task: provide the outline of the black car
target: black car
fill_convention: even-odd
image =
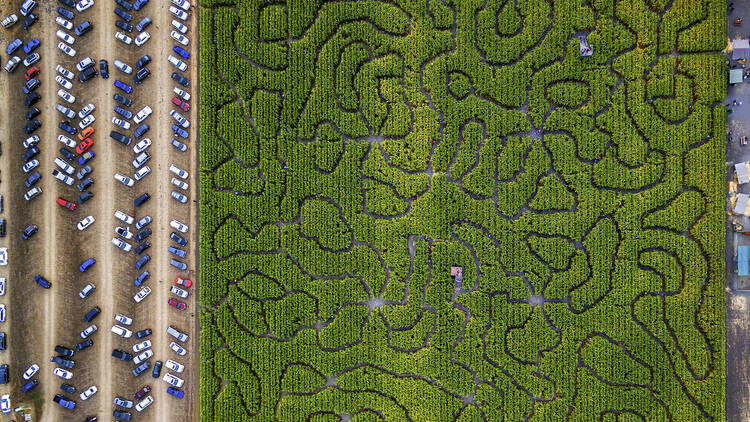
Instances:
[[[35,147],[31,147],[24,152],[22,156],[24,162],[28,162],[29,161],[38,155],[40,152],[39,148]]]
[[[39,109],[37,107],[33,107],[28,110],[25,116],[27,121],[31,120],[37,116],[41,113]]]
[[[143,55],[136,63],[136,68],[139,69],[140,69],[145,66],[152,61],[149,55]]]
[[[79,81],[84,82],[84,83],[92,79],[97,76],[97,71],[93,67],[89,67],[80,73],[79,77]]]
[[[149,237],[152,233],[151,229],[149,228],[145,228],[136,234],[134,238],[134,242],[140,242],[144,240]]]
[[[150,195],[148,193],[144,193],[134,200],[134,206],[137,207],[148,201],[150,199]]]
[[[189,80],[180,74],[174,71],[170,77],[181,85],[185,87],[189,87]]]
[[[75,27],[74,31],[77,36],[82,36],[91,31],[93,28],[92,24],[89,21],[85,21]]]
[[[95,306],[89,311],[85,314],[83,318],[84,322],[88,323],[92,321],[94,319],[101,313],[101,309],[97,306]]]
[[[51,357],[50,361],[55,363],[60,366],[68,369],[72,369],[75,365],[75,361],[59,356],[55,356]]]
[[[39,87],[40,83],[40,81],[36,78],[32,78],[25,83],[23,88],[24,94],[29,94],[29,93],[34,91]]]
[[[71,151],[64,147],[61,147],[59,151],[64,157],[70,160],[75,160],[77,156],[74,152]]]
[[[88,177],[82,181],[77,184],[76,186],[80,193],[81,192],[82,192],[91,186],[94,182],[92,178]]]
[[[77,133],[77,129],[71,125],[69,121],[63,121],[59,123],[58,127],[62,130],[72,135],[74,135]]]
[[[54,349],[55,352],[61,355],[69,357],[73,357],[75,352],[71,349],[60,345],[56,345]]]
[[[181,246],[186,246],[187,244],[187,240],[175,232],[171,232],[170,235],[170,239],[174,241],[176,243]]]
[[[93,346],[93,341],[92,339],[88,339],[79,343],[75,345],[76,350],[80,352],[81,351],[92,346]]]
[[[93,416],[89,416],[83,421],[86,422],[97,422],[98,418],[99,417]]]
[[[22,24],[23,29],[28,30],[38,19],[38,17],[32,13],[31,13],[27,15]]]
[[[40,94],[35,92],[31,92],[33,93],[28,94],[24,100],[24,104],[26,107],[30,107],[37,103],[41,98]]]
[[[4,218],[0,218],[0,237],[5,237],[6,235],[6,221]]]
[[[135,253],[139,255],[149,248],[151,246],[150,242],[146,241],[138,245],[134,250]]]
[[[129,421],[131,418],[131,413],[126,411],[123,411],[115,409],[114,411],[113,409],[113,416],[116,418],[123,419],[121,420]]]
[[[130,11],[132,8],[132,4],[125,0],[115,0],[115,4],[116,3],[120,6],[127,11]]]
[[[120,20],[117,20],[115,23],[116,27],[123,30],[127,32],[131,32],[133,30],[133,26],[131,24],[124,22]]]
[[[151,73],[149,69],[145,67],[144,67],[140,69],[139,69],[134,76],[134,81],[137,85],[138,84],[142,83],[146,78],[150,77]]]
[[[41,176],[39,172],[37,171],[36,171],[30,175],[26,180],[24,183],[27,188],[29,188],[40,180]]]
[[[74,386],[71,385],[66,383],[62,383],[60,387],[61,390],[69,393],[70,394],[74,394],[76,390]]]
[[[121,18],[126,22],[130,22],[132,20],[132,16],[124,10],[123,10],[119,8],[114,8],[114,13]]]
[[[2,364],[4,365],[0,365],[0,384],[7,384],[9,381],[9,368],[7,364]]]
[[[35,234],[38,232],[38,226],[36,225],[28,225],[30,226],[26,227],[22,233],[22,237],[24,240],[28,240],[30,238]]]
[[[35,131],[41,127],[41,122],[38,120],[32,120],[26,124],[24,128],[24,132],[28,135],[33,133]]]
[[[66,6],[75,8],[76,2],[77,1],[72,0],[58,0],[60,3]]]
[[[129,107],[132,103],[132,101],[128,98],[120,94],[114,94],[113,99],[114,97],[114,100],[126,107]]]
[[[161,371],[162,366],[162,362],[157,360],[154,365],[154,366],[152,370],[152,377],[158,379]]]
[[[92,198],[93,198],[94,195],[91,191],[83,193],[78,197],[78,203],[81,204],[85,203],[87,201]]]
[[[150,362],[146,361],[141,364],[131,371],[134,376],[137,377],[150,368]]]
[[[152,19],[149,16],[145,17],[137,24],[135,28],[138,32],[142,32],[144,30],[152,23]]]
[[[5,332],[0,332],[0,352],[1,350],[5,350],[7,349],[7,345],[6,340],[7,340],[7,336]]]
[[[57,9],[57,13],[69,20],[73,20],[74,18],[74,14],[73,12],[62,7],[58,7]]]
[[[100,72],[103,79],[109,79],[108,64],[107,60],[102,59],[99,63],[100,67]]]
[[[152,332],[152,330],[150,329],[145,329],[135,333],[135,337],[138,339],[140,339],[150,335]]]
[[[127,146],[132,142],[131,138],[113,130],[113,131],[110,132],[110,137],[115,140]]]
[[[125,361],[131,361],[133,358],[132,354],[129,353],[118,349],[113,349],[112,354],[112,356],[118,359]]]

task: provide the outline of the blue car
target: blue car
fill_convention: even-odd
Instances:
[[[6,49],[6,53],[9,55],[13,54],[16,50],[22,46],[22,42],[19,38],[16,39],[10,43]]]
[[[187,139],[189,136],[188,132],[179,126],[175,124],[172,124],[172,128],[173,132],[184,139]]]
[[[40,41],[36,38],[32,38],[24,47],[24,53],[29,54],[37,48],[39,47],[40,43]]]
[[[39,172],[37,171],[36,171],[28,177],[24,183],[27,188],[29,188],[40,180],[41,176]]]
[[[134,137],[136,138],[140,138],[148,132],[150,128],[148,124],[145,123],[140,126],[134,130]]]
[[[79,156],[77,162],[78,160],[79,165],[84,165],[93,158],[94,158],[95,155],[93,151],[90,150],[83,153],[83,154]]]
[[[27,393],[38,385],[38,381],[36,380],[32,380],[22,386],[22,392]]]
[[[80,272],[86,272],[89,268],[95,264],[96,260],[92,257],[93,258],[89,258],[82,263],[79,267]]]
[[[126,93],[131,93],[132,91],[132,87],[118,80],[115,80],[114,82],[114,86],[120,89]]]
[[[189,59],[190,55],[190,53],[184,49],[176,45],[173,47],[173,51],[178,54],[182,57],[186,59]]]
[[[150,256],[148,255],[143,255],[135,264],[135,269],[138,270],[139,270],[144,266],[150,261]]]
[[[118,114],[122,116],[127,119],[130,119],[132,116],[132,112],[128,110],[118,106],[115,106],[113,110]]]
[[[134,4],[133,5],[133,9],[137,11],[141,9],[147,5],[148,1],[149,0],[136,0]]]
[[[58,7],[56,12],[65,18],[71,21],[74,19],[74,13],[62,7]]]
[[[171,395],[177,398],[181,398],[180,399],[184,397],[184,393],[183,391],[176,388],[170,386],[169,388],[168,386],[166,392]]]
[[[70,125],[65,122],[60,122],[59,124],[59,128],[64,131],[72,135],[78,134],[77,133],[77,129]]]
[[[43,277],[42,276],[38,274],[34,276],[34,280],[37,284],[46,289],[48,289],[51,287],[51,283]]]
[[[141,285],[150,277],[150,273],[147,271],[143,271],[134,281],[135,286],[137,287]]]
[[[27,240],[37,233],[38,229],[38,225],[28,225],[30,226],[26,227],[22,233],[22,239]]]
[[[173,246],[169,246],[168,249],[169,252],[181,258],[185,258],[186,253],[187,252],[183,250],[175,247]]]

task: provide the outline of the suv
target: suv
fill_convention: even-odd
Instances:
[[[112,356],[118,359],[125,361],[131,361],[133,358],[132,354],[129,353],[118,349],[113,349],[112,354]]]
[[[93,29],[92,25],[89,21],[85,21],[75,27],[74,32],[75,32],[77,36],[82,36],[84,35]]]
[[[133,140],[129,137],[118,132],[114,130],[110,132],[110,137],[115,140],[125,145],[125,146],[129,146],[132,141]]]
[[[143,18],[135,27],[138,32],[142,31],[152,23],[152,19],[151,18],[147,16],[148,17]]]
[[[134,200],[134,206],[137,207],[148,201],[150,199],[150,195],[147,193],[145,193],[143,194]]]
[[[95,306],[88,312],[87,312],[83,318],[84,322],[88,323],[90,322],[101,313],[101,309],[97,306]]]
[[[147,361],[141,364],[134,369],[132,370],[132,374],[136,377],[137,377],[150,368],[150,363],[151,362]]]
[[[139,69],[140,69],[145,66],[152,61],[149,55],[143,55],[136,63],[136,68]]]
[[[151,75],[151,73],[149,69],[145,67],[144,67],[140,69],[139,69],[134,76],[134,81],[137,85],[141,83],[147,78]]]
[[[133,28],[131,24],[124,22],[120,20],[116,20],[115,25],[118,28],[124,31],[128,32],[132,32]]]
[[[101,77],[104,79],[108,79],[109,78],[108,65],[108,61],[103,59],[99,61]]]
[[[143,271],[134,281],[135,286],[138,287],[142,284],[150,277],[150,273],[147,271]]]
[[[4,365],[0,365],[0,384],[7,384],[9,381],[9,368],[7,364],[2,364]]]
[[[86,69],[80,73],[79,77],[79,81],[84,83],[92,79],[97,76],[97,70],[92,67]]]

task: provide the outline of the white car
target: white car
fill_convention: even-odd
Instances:
[[[75,168],[71,165],[59,157],[56,157],[54,161],[56,165],[68,174],[71,175],[75,170]]]
[[[175,110],[171,110],[170,112],[170,116],[181,126],[186,129],[190,127],[190,122],[183,116],[178,112]]]
[[[75,43],[75,38],[72,36],[63,31],[58,29],[56,32],[56,36],[66,43],[72,45]]]
[[[79,122],[79,126],[81,130],[82,130],[88,126],[90,126],[95,120],[95,116],[93,115],[88,115]]]
[[[71,372],[59,367],[54,369],[53,374],[61,378],[68,380],[72,378],[73,374]]]
[[[120,236],[127,240],[130,240],[133,236],[133,232],[130,231],[128,227],[121,227],[119,226],[115,228],[115,233]]]
[[[139,124],[152,114],[153,110],[148,106],[146,106],[137,112],[133,119],[134,124]]]
[[[30,201],[42,193],[42,189],[38,187],[36,187],[29,190],[24,194],[24,198],[26,201]]]
[[[76,50],[70,46],[60,41],[57,45],[58,49],[59,49],[66,54],[71,57],[74,57],[76,54]]]
[[[33,364],[27,368],[24,372],[23,374],[23,378],[24,380],[28,380],[32,378],[38,371],[39,370],[39,366],[37,364]]]
[[[63,88],[68,90],[73,88],[73,86],[71,82],[67,79],[60,75],[56,75],[55,78],[56,82]]]
[[[126,252],[128,252],[132,249],[132,245],[116,237],[112,237],[112,243],[119,248]]]
[[[170,164],[169,170],[170,170],[173,174],[182,179],[187,179],[189,175],[187,171],[184,170],[173,164]]]
[[[144,138],[136,144],[133,148],[133,152],[136,154],[139,154],[149,147],[151,144],[152,146],[152,141],[148,138]]]
[[[174,86],[173,90],[174,94],[181,98],[181,99],[185,101],[189,101],[191,97],[191,95],[184,90]]]
[[[152,344],[150,340],[144,340],[143,342],[137,343],[132,346],[133,353],[137,353],[150,348]]]
[[[134,173],[134,179],[136,180],[140,180],[150,173],[151,170],[149,166],[143,166]]]
[[[82,72],[89,66],[91,66],[95,64],[94,60],[89,56],[86,57],[76,64],[76,69],[77,67],[78,71]]]
[[[82,400],[86,400],[92,396],[97,393],[98,389],[95,385],[92,385],[91,387],[80,393],[79,398]]]
[[[153,351],[149,349],[150,350],[146,350],[142,353],[133,358],[133,362],[136,366],[143,362],[153,357]]]
[[[111,332],[123,338],[129,338],[132,336],[132,332],[129,330],[121,326],[114,324],[111,329]]]
[[[183,45],[183,46],[187,46],[189,43],[189,39],[185,36],[182,34],[174,30],[170,32],[170,36],[177,42]]]
[[[39,165],[39,161],[35,159],[33,159],[26,163],[22,166],[22,169],[24,173],[28,173]]]
[[[116,68],[124,73],[128,74],[128,75],[132,73],[133,71],[132,67],[119,60],[114,60],[114,65]]]
[[[168,62],[175,66],[178,70],[183,71],[183,72],[187,70],[187,66],[188,67],[186,63],[170,54],[168,57]]]
[[[171,14],[179,19],[184,21],[188,19],[189,17],[188,13],[185,11],[173,6],[169,6],[169,11]]]
[[[68,119],[74,119],[76,115],[76,113],[71,109],[61,104],[56,104],[56,110],[62,114]]]
[[[4,414],[9,414],[11,411],[11,404],[10,395],[8,394],[3,394],[0,398],[0,411]]]
[[[5,322],[6,316],[6,309],[4,304],[0,304],[0,323],[3,322]]]
[[[132,38],[128,36],[124,33],[120,31],[119,31],[115,33],[115,38],[120,41],[129,46],[132,42]]]
[[[63,144],[64,145],[70,148],[75,148],[77,143],[70,138],[64,135],[58,135],[57,140]]]
[[[23,62],[24,66],[28,67],[37,62],[40,58],[40,54],[36,52],[35,52],[24,58]]]
[[[150,404],[151,405],[154,401],[153,397],[150,395],[145,398],[135,405],[135,410],[140,412],[147,408]]]
[[[76,99],[73,95],[61,88],[62,89],[58,89],[57,94],[57,95],[65,101],[71,104],[73,104],[74,103]]]
[[[76,9],[78,12],[82,12],[86,10],[94,5],[94,0],[79,0],[76,5]]]
[[[169,384],[175,387],[179,388],[183,386],[184,382],[184,380],[176,376],[169,373],[167,373],[163,376],[163,380]]]
[[[58,15],[55,19],[56,24],[67,30],[69,30],[73,29],[73,24],[69,21]]]
[[[75,75],[70,71],[62,66],[58,64],[57,66],[56,64],[56,70],[59,74],[68,79],[71,80],[75,78]]]
[[[114,320],[121,323],[125,325],[132,325],[133,321],[132,318],[126,316],[118,313],[117,312],[114,316]]]
[[[189,186],[188,183],[173,177],[171,180],[171,183],[179,188],[184,190],[188,190]]]
[[[165,367],[173,371],[178,373],[182,373],[185,369],[184,365],[170,359],[163,363]]]
[[[151,292],[151,291],[150,287],[146,286],[145,285],[134,297],[134,302],[139,303],[147,297]]]
[[[92,216],[88,216],[83,219],[77,223],[77,226],[76,226],[79,231],[82,231],[89,227],[89,226],[95,222],[95,218]]]
[[[187,351],[181,346],[175,342],[171,342],[169,346],[171,350],[178,354],[178,355],[182,356],[186,355]]]
[[[189,292],[185,290],[173,285],[170,289],[171,292],[181,298],[187,298],[189,294]]]
[[[119,173],[115,173],[114,176],[115,180],[119,181],[120,182],[124,185],[130,187],[134,186],[134,180],[130,178]]]
[[[69,186],[72,186],[75,181],[72,177],[56,169],[55,168],[52,172],[53,177],[58,180]]]
[[[134,159],[132,163],[133,167],[137,170],[147,162],[150,160],[151,156],[148,152],[142,152]]]
[[[132,125],[128,122],[123,120],[116,117],[112,117],[112,123],[121,128],[125,130],[129,130],[131,126]]]
[[[134,217],[124,213],[124,212],[117,210],[116,210],[114,214],[115,218],[127,224],[133,224],[134,220]]]
[[[182,233],[187,233],[189,227],[183,223],[178,220],[174,219],[170,221],[170,226],[174,229]]]
[[[83,339],[85,339],[98,330],[98,327],[94,324],[92,324],[81,332],[80,335]]]
[[[173,4],[181,8],[186,11],[189,10],[191,5],[190,5],[189,1],[185,0],[171,0],[172,4]]]
[[[0,296],[4,296],[6,291],[6,281],[5,277],[0,277]]]
[[[89,115],[89,114],[95,110],[95,106],[90,103],[86,105],[79,111],[78,116],[82,119]]]
[[[87,297],[94,291],[96,287],[93,283],[89,283],[79,292],[79,296],[81,299],[85,299]]]
[[[174,191],[171,191],[170,196],[177,201],[183,204],[187,203],[188,199],[185,195],[177,191],[172,190]]]
[[[171,22],[171,25],[182,34],[186,34],[188,30],[188,28],[183,24],[178,21],[173,19]]]
[[[8,262],[8,248],[6,247],[0,247],[0,266],[7,266]]]
[[[26,138],[22,144],[23,148],[30,148],[35,145],[39,143],[40,139],[37,135],[32,135],[27,138]]]
[[[151,36],[150,36],[149,32],[145,31],[143,32],[142,32],[136,37],[134,42],[136,46],[140,47],[144,44],[149,40]]]

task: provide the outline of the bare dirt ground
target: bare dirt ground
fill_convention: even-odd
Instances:
[[[34,12],[40,19],[28,32],[19,23],[9,30],[0,29],[0,46],[17,37],[25,42],[36,36],[41,42],[40,104],[40,166],[42,195],[30,202],[23,200],[25,174],[21,171],[25,122],[22,91],[24,66],[11,75],[1,72],[0,89],[8,94],[0,104],[0,131],[5,134],[0,166],[2,176],[0,190],[5,202],[2,216],[8,220],[8,236],[0,239],[0,246],[8,245],[10,265],[0,273],[8,278],[8,294],[0,299],[7,304],[8,319],[0,329],[9,333],[7,352],[0,352],[0,360],[11,364],[11,384],[0,390],[10,392],[14,407],[23,404],[35,407],[35,420],[56,421],[97,416],[102,420],[110,420],[115,394],[129,399],[143,385],[151,385],[155,403],[132,420],[183,421],[198,420],[198,333],[195,295],[187,298],[188,311],[179,311],[167,306],[171,281],[176,274],[196,281],[196,275],[179,271],[169,265],[169,220],[176,218],[190,225],[187,262],[190,269],[197,269],[197,202],[197,128],[191,127],[186,154],[171,147],[172,66],[165,60],[173,44],[169,36],[171,19],[167,1],[152,1],[141,11],[131,11],[133,25],[148,15],[155,21],[148,29],[152,38],[143,47],[127,46],[114,39],[114,1],[98,0],[93,8],[75,15],[74,26],[88,19],[95,29],[74,42],[78,54],[72,59],[57,49],[55,14],[59,2],[43,0]],[[87,56],[109,61],[110,79],[97,78],[85,84],[76,81],[70,92],[78,98],[73,106],[76,111],[88,103],[95,104],[95,158],[91,160],[94,198],[71,213],[54,203],[59,195],[74,202],[80,192],[55,180],[51,175],[61,145],[56,139],[61,115],[53,108],[58,103],[55,66],[58,62],[75,73],[75,62]],[[152,77],[134,88],[130,110],[134,113],[149,104],[155,112],[146,121],[152,129],[144,136],[151,138],[151,174],[130,189],[112,179],[116,171],[132,177],[133,150],[109,138],[115,89],[112,84],[116,78],[133,86],[132,77],[113,68],[115,58],[132,65],[144,54],[150,54]],[[112,348],[130,350],[136,339],[122,339],[109,332],[116,311],[134,318],[133,331],[151,327],[154,356],[150,361],[173,359],[184,364],[185,398],[180,401],[166,394],[166,383],[152,378],[150,370],[135,379],[130,372],[134,365],[111,358]],[[81,317],[95,305],[103,311],[94,322],[100,330],[92,336],[95,346],[76,354],[72,382],[79,392],[95,384],[100,392],[85,402],[75,396],[78,406],[72,414],[51,401],[63,380],[52,375],[54,364],[48,361],[56,344],[72,347],[81,340],[79,333],[86,325]],[[134,286],[136,254],[122,252],[111,244],[115,226],[122,224],[112,216],[115,209],[134,214],[136,220],[146,215],[152,216],[148,271],[152,294],[138,305],[131,298],[140,289]],[[190,203],[182,205],[171,199],[169,164],[174,163],[190,172]],[[173,325],[190,335],[185,358],[178,356],[167,347],[173,339],[165,333],[168,325]],[[32,395],[20,393],[21,373],[32,363],[40,364],[39,385]],[[197,19],[190,18],[191,58],[188,79],[197,84]],[[27,224],[39,224],[39,233],[26,242],[19,235]],[[43,290],[32,282],[34,274],[42,274],[54,284],[51,290]],[[91,214],[97,221],[83,233],[75,229],[75,223]],[[197,122],[197,90],[192,84],[190,120],[193,125]],[[83,301],[76,293],[89,282],[96,284],[96,292]],[[135,211],[132,200],[143,192],[151,193],[151,200]],[[76,267],[89,256],[98,261],[94,267],[82,275]],[[18,11],[21,0],[11,0],[9,8],[0,5],[2,16]]]

